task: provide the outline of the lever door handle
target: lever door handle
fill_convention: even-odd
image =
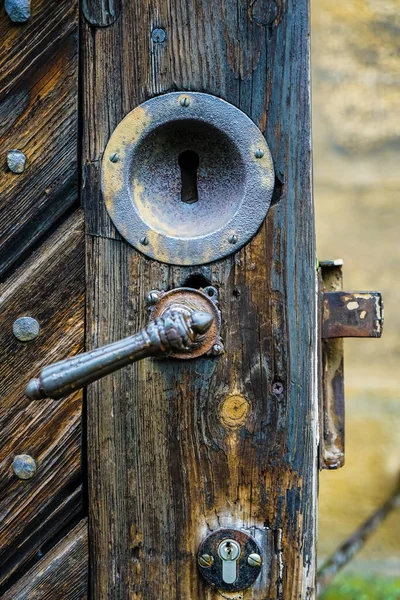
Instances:
[[[48,398],[59,399],[127,365],[144,358],[153,356],[166,357],[173,352],[188,353],[195,347],[197,338],[208,331],[213,321],[213,315],[202,311],[193,311],[186,313],[176,310],[172,307],[161,316],[152,321],[137,334],[99,348],[50,365],[43,368],[38,378],[30,380],[25,389],[26,396],[32,400]]]

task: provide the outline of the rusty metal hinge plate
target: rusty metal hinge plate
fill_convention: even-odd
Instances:
[[[381,336],[383,324],[383,304],[381,294],[377,292],[343,292],[342,287],[342,270],[343,262],[339,260],[319,262],[320,300],[320,323],[321,333],[320,356],[320,429],[321,433],[320,452],[320,467],[326,469],[336,469],[344,466],[345,422],[343,347],[343,337],[377,338]]]

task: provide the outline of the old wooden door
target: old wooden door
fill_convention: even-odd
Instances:
[[[28,156],[24,172],[16,174],[4,168],[1,205],[4,212],[5,309],[6,401],[2,405],[2,456],[4,587],[6,598],[28,598],[85,597],[87,583],[85,514],[89,518],[90,598],[157,600],[315,598],[317,451],[316,347],[317,327],[313,205],[311,184],[308,0],[221,0],[173,1],[83,0],[80,21],[80,91],[78,104],[78,19],[75,1],[46,3],[32,1],[32,18],[23,25],[13,25],[3,10],[0,23],[6,44],[4,59],[2,156],[17,148]],[[257,232],[242,246],[231,233],[232,250],[216,261],[179,266],[172,260],[148,258],[148,238],[141,238],[142,253],[119,234],[108,214],[101,189],[101,165],[119,162],[119,155],[104,152],[111,135],[124,117],[147,99],[177,91],[181,108],[190,108],[198,91],[222,99],[248,116],[264,135],[274,160],[275,178],[271,207]],[[84,495],[80,492],[80,392],[60,401],[27,401],[22,388],[45,365],[80,351],[83,343],[83,246],[86,254],[86,348],[90,350],[135,333],[148,323],[146,297],[151,290],[214,288],[218,294],[224,352],[189,360],[141,360],[87,387]],[[199,571],[198,548],[207,535],[223,528],[244,532],[257,541],[262,564],[255,582],[242,591],[222,591],[208,584]],[[32,342],[22,342],[12,335],[13,322],[22,315],[36,318],[41,332]],[[14,455],[30,455],[38,462],[36,476],[23,482],[12,471]],[[86,224],[84,245],[81,213],[77,205],[79,190]]]
[[[18,3],[6,2],[7,8],[12,18],[24,21],[19,23],[12,21],[2,4],[0,10],[0,153],[1,157],[0,200],[1,341],[0,464],[0,594],[2,598],[23,599],[64,597],[68,599],[86,597],[87,579],[87,528],[83,503],[81,457],[81,423],[82,393],[78,392],[61,401],[30,402],[23,391],[25,381],[36,375],[44,364],[83,350],[84,344],[84,232],[83,213],[79,207],[78,156],[78,6],[77,0],[34,0],[30,17],[25,21],[26,9],[18,10]]]

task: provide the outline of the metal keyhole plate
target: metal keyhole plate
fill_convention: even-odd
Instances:
[[[252,585],[260,574],[262,564],[261,551],[256,541],[244,531],[235,529],[220,529],[206,537],[200,545],[198,553],[198,560],[199,570],[208,583],[220,590],[227,591],[238,591],[246,589]],[[253,560],[257,556],[259,560]]]
[[[274,185],[274,171],[270,151],[262,133],[249,117],[237,108],[219,98],[203,93],[170,93],[151,99],[130,112],[114,130],[104,154],[102,164],[102,190],[109,215],[122,236],[136,248],[148,256],[165,263],[181,265],[196,265],[211,262],[237,250],[252,238],[259,228],[269,209]]]

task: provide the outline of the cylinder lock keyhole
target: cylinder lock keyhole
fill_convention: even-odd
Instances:
[[[196,203],[198,200],[197,175],[199,163],[199,157],[197,153],[190,150],[182,152],[179,156],[178,163],[181,170],[181,201],[188,204]]]

